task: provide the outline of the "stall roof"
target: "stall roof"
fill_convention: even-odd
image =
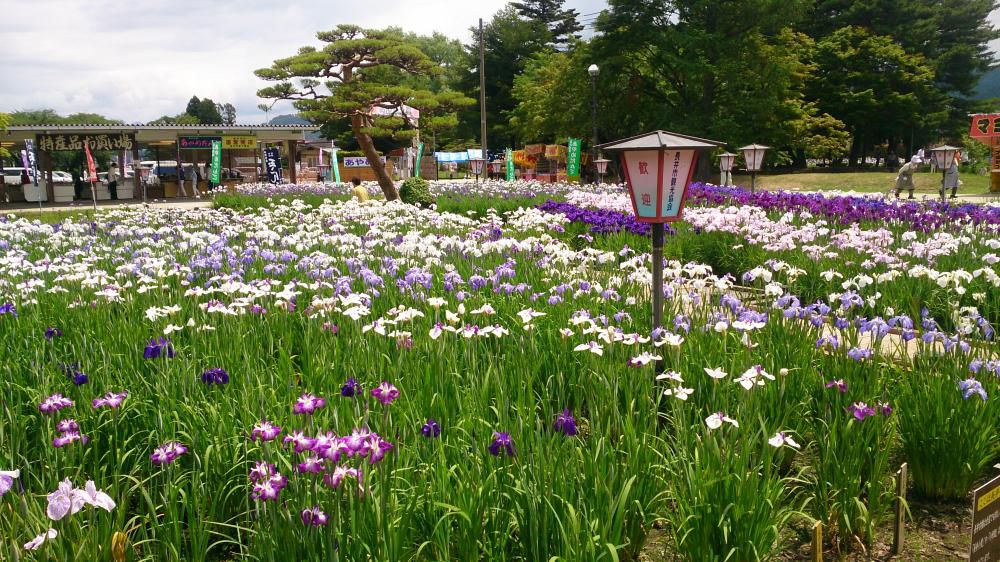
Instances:
[[[320,127],[309,125],[235,125],[213,124],[184,125],[170,124],[149,124],[136,123],[115,125],[99,124],[84,124],[68,125],[64,124],[17,126],[8,126],[6,133],[0,133],[0,141],[17,142],[32,138],[37,134],[79,133],[86,134],[113,134],[128,133],[135,134],[137,143],[148,143],[160,141],[174,141],[179,136],[194,136],[256,135],[259,140],[271,142],[290,140],[304,140],[306,132],[317,131]]]

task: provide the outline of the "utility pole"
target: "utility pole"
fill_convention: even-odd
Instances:
[[[481,130],[481,143],[482,157],[486,162],[490,161],[487,155],[487,132],[485,99],[485,56],[484,45],[483,22],[482,17],[479,20],[479,69],[480,91]]]

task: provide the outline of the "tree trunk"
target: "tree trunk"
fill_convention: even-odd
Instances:
[[[399,198],[398,192],[392,180],[386,172],[385,167],[375,148],[372,138],[366,133],[361,130],[362,126],[362,117],[354,114],[351,118],[352,131],[362,150],[365,154],[370,166],[375,173],[378,182],[388,202]]]

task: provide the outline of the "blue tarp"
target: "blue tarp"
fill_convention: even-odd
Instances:
[[[434,155],[439,162],[467,162],[472,158],[480,158],[482,154],[481,149],[470,149],[462,152],[435,152]]]

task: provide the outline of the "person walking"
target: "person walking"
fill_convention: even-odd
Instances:
[[[117,189],[118,181],[120,176],[118,166],[116,162],[112,161],[107,174],[107,184],[111,200],[118,200]]]
[[[901,191],[905,188],[908,192],[908,199],[914,199],[914,189],[913,174],[918,168],[921,163],[919,156],[914,155],[909,162],[900,167],[896,180],[894,196],[899,199]]]
[[[941,195],[942,199],[944,199],[947,189],[951,188],[951,199],[957,198],[957,190],[961,183],[959,176],[959,170],[958,168],[961,161],[961,155],[960,151],[956,151],[954,159],[946,170],[942,186]]]
[[[198,185],[200,180],[200,176],[197,165],[195,163],[191,168],[190,172],[193,194],[195,198],[200,198],[200,193]]]
[[[178,197],[183,197],[187,196],[185,187],[186,179],[184,168],[182,163],[178,163],[177,168]]]

